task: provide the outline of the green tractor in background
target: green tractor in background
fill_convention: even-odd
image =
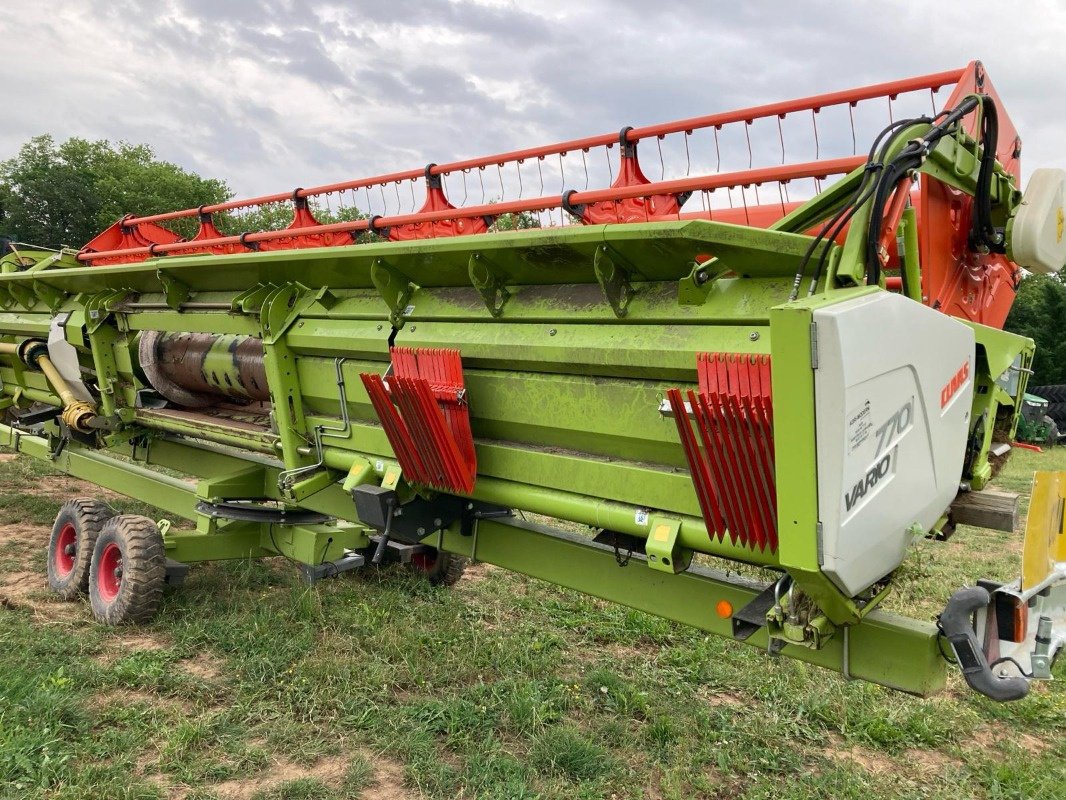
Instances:
[[[1041,445],[1057,445],[1066,435],[1060,433],[1060,423],[1049,413],[1051,404],[1048,399],[1038,394],[1025,393],[1017,429],[1016,437],[1017,441]],[[1066,388],[1066,387],[1046,387],[1050,388]]]

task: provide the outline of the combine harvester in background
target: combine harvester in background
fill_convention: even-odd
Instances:
[[[972,688],[999,701],[1023,697],[1031,679],[1046,678],[1066,635],[1066,472],[1037,475],[1019,580],[957,590],[934,626],[878,610],[913,539],[949,536],[967,499],[979,496],[1015,429],[1034,345],[1001,330],[1022,269],[1053,273],[1063,264],[1064,172],[1037,169],[1021,194],[1019,137],[979,62],[950,72],[365,179],[151,216],[126,216],[75,254],[15,246],[0,273],[0,376],[8,417],[0,441],[72,475],[150,503],[196,525],[194,530],[114,512],[97,499],[71,499],[56,519],[48,556],[49,583],[66,598],[88,591],[95,616],[108,625],[147,620],[154,613],[165,583],[179,583],[190,563],[281,554],[300,563],[311,580],[370,563],[403,560],[441,584],[457,580],[467,558],[491,563],[861,679],[926,696],[944,686],[950,648]],[[246,230],[249,212],[289,205],[292,223],[279,230]],[[520,510],[592,526],[595,539],[524,520]],[[764,568],[777,579],[761,583],[722,569],[735,561]],[[789,161],[786,142],[814,151],[806,161]]]

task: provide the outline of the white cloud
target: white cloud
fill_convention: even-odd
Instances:
[[[1053,2],[830,3],[643,2],[639,0],[544,2],[396,0],[388,4],[366,2],[169,0],[165,2],[6,2],[0,12],[0,38],[8,84],[0,128],[0,157],[11,156],[26,139],[41,132],[150,143],[158,155],[202,174],[226,179],[238,194],[259,194],[616,130],[624,124],[650,123],[946,69],[982,57],[1025,141],[1024,166],[1066,166],[1063,138],[1066,110],[1060,81],[1065,63],[1066,9]],[[658,175],[657,155],[642,151],[649,175]],[[850,131],[825,129],[820,135],[846,139],[850,151]],[[775,147],[776,131],[760,133]]]

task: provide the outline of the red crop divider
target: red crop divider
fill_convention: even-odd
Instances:
[[[391,348],[392,374],[386,378],[376,373],[362,373],[361,379],[407,480],[411,483],[453,493],[469,494],[473,491],[476,475],[476,457],[466,400],[460,353],[457,349]]]
[[[778,544],[777,512],[770,361],[769,355],[710,353],[700,353],[697,359],[699,392],[687,391],[687,405],[679,389],[670,389],[667,394],[709,535],[722,541],[727,530],[732,542],[754,549],[776,551]],[[698,436],[693,432],[693,420]]]
[[[486,233],[495,220],[493,216],[458,217],[410,223],[392,226],[382,231],[390,241],[405,241]],[[426,198],[424,204],[416,214],[421,215],[433,212],[459,210],[445,197],[441,175],[433,173],[434,163],[425,168]]]
[[[583,224],[613,224],[646,222],[661,219],[677,219],[681,208],[690,195],[689,191],[599,201],[575,208],[570,203],[571,192],[564,196],[564,209],[579,217]],[[620,157],[619,174],[609,188],[614,189],[647,185],[651,183],[641,169],[637,155],[637,140],[629,141],[628,136],[633,129],[627,126],[619,132]]]

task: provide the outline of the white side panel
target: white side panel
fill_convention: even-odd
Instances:
[[[91,403],[95,401],[83,383],[76,349],[66,341],[63,324],[68,314],[52,318],[47,342],[49,358],[60,374],[66,381],[73,394],[80,400]]]
[[[935,523],[955,497],[961,477],[973,390],[975,342],[972,330],[955,319],[898,295],[882,291],[815,311],[818,366],[815,372],[817,463],[823,570],[844,592],[854,596],[896,568],[902,560],[912,536],[908,530],[915,522],[927,529]]]

